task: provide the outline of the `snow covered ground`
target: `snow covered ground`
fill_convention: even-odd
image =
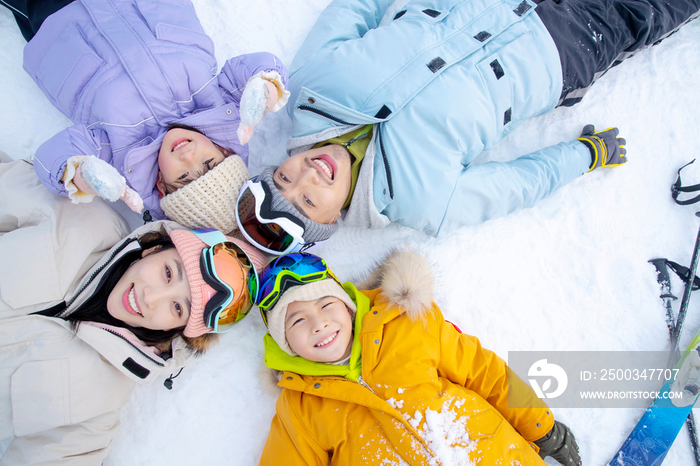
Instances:
[[[395,225],[380,231],[342,230],[319,250],[342,280],[357,279],[392,247],[404,244],[425,252],[434,264],[439,284],[436,298],[447,317],[505,359],[509,351],[528,350],[666,350],[670,346],[654,268],[646,261],[661,256],[688,265],[700,221],[694,214],[700,207],[674,205],[669,192],[679,167],[700,155],[700,52],[700,21],[695,21],[661,44],[634,57],[601,78],[580,104],[528,121],[479,160],[507,160],[577,136],[585,123],[593,123],[600,129],[616,125],[627,140],[629,163],[622,168],[598,170],[578,179],[535,207],[479,226],[464,228],[438,240]],[[147,388],[138,387],[122,415],[123,425],[106,460],[106,465],[225,464],[256,464],[274,412],[274,398],[260,388],[263,324],[254,313],[222,338],[218,347],[183,371],[169,392],[160,384]],[[265,50],[276,53],[287,65],[328,0],[296,0],[290,3],[273,0],[194,0],[203,24],[216,45],[219,62],[241,53]],[[70,122],[52,107],[22,69],[23,40],[9,12],[0,7],[0,148],[15,158],[28,157],[44,141]],[[556,409],[555,416],[574,430],[585,465],[602,465],[611,457],[642,414],[642,409]],[[284,111],[266,118],[251,140],[251,172],[258,173],[264,165],[283,161],[285,141],[292,125]],[[667,465],[687,465],[693,463],[687,431],[683,428],[667,459]],[[691,300],[683,343],[700,327],[700,297]],[[700,183],[700,163],[685,170],[684,184]],[[683,285],[674,279],[674,291],[680,297]]]

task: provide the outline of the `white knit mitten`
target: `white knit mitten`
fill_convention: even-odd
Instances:
[[[139,195],[134,190],[127,186],[126,181],[117,170],[106,162],[94,156],[84,156],[76,168],[75,164],[76,160],[69,160],[64,177],[64,184],[69,191],[69,195],[74,203],[89,201],[96,195],[106,200],[113,202],[122,199],[134,212],[141,212],[143,208],[143,202]],[[74,189],[69,189],[70,182],[74,185]]]
[[[282,108],[286,103],[289,97],[290,93],[284,89],[278,73],[274,72],[260,72],[249,79],[241,96],[240,109],[240,116],[241,122],[237,131],[238,138],[242,144],[246,144],[252,135],[254,128],[262,119],[267,112],[275,112]]]

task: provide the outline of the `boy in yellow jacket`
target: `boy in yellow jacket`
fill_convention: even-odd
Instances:
[[[432,277],[426,260],[414,252],[401,252],[390,255],[368,281],[372,291],[360,291],[350,283],[341,285],[320,257],[296,252],[276,259],[261,272],[257,300],[269,331],[265,338],[265,364],[272,369],[283,372],[279,384],[282,388],[260,465],[349,465],[544,464],[540,457],[551,456],[564,465],[581,464],[574,436],[564,424],[554,420],[550,410],[534,393],[496,354],[481,347],[478,339],[461,333],[445,319],[432,299]],[[508,407],[508,389],[518,392],[520,409]]]

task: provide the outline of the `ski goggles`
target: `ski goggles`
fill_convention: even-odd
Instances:
[[[242,319],[251,310],[257,291],[258,280],[254,265],[246,253],[235,243],[227,239],[220,231],[212,229],[202,229],[192,231],[197,237],[209,246],[202,249],[200,260],[200,271],[205,282],[216,291],[205,306],[203,314],[205,326],[212,328],[214,333],[223,333],[228,331],[234,324]]]
[[[325,279],[330,277],[340,284],[339,280],[328,267],[325,261],[321,258],[312,254],[301,252],[296,252],[280,256],[273,260],[264,268],[259,276],[259,287],[255,303],[259,306],[264,323],[268,324],[265,311],[274,307],[285,292],[293,287]]]
[[[271,207],[272,203],[272,193],[265,182],[259,181],[256,177],[247,181],[240,190],[235,213],[239,229],[247,240],[258,248],[270,254],[278,255],[298,251],[306,245],[303,238],[304,230],[303,222],[286,212],[273,211]]]

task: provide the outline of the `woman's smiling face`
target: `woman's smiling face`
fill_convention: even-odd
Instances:
[[[153,330],[168,330],[185,326],[190,315],[191,303],[189,284],[181,258],[175,248],[160,250],[152,248],[144,251],[141,259],[133,263],[121,277],[109,295],[107,302],[107,310],[111,316],[133,327],[141,327]]]
[[[328,296],[312,301],[296,301],[288,304],[285,322],[285,336],[290,347],[296,354],[310,361],[321,362],[336,362],[348,357],[351,351],[353,331],[351,314],[345,304],[336,297]]]

